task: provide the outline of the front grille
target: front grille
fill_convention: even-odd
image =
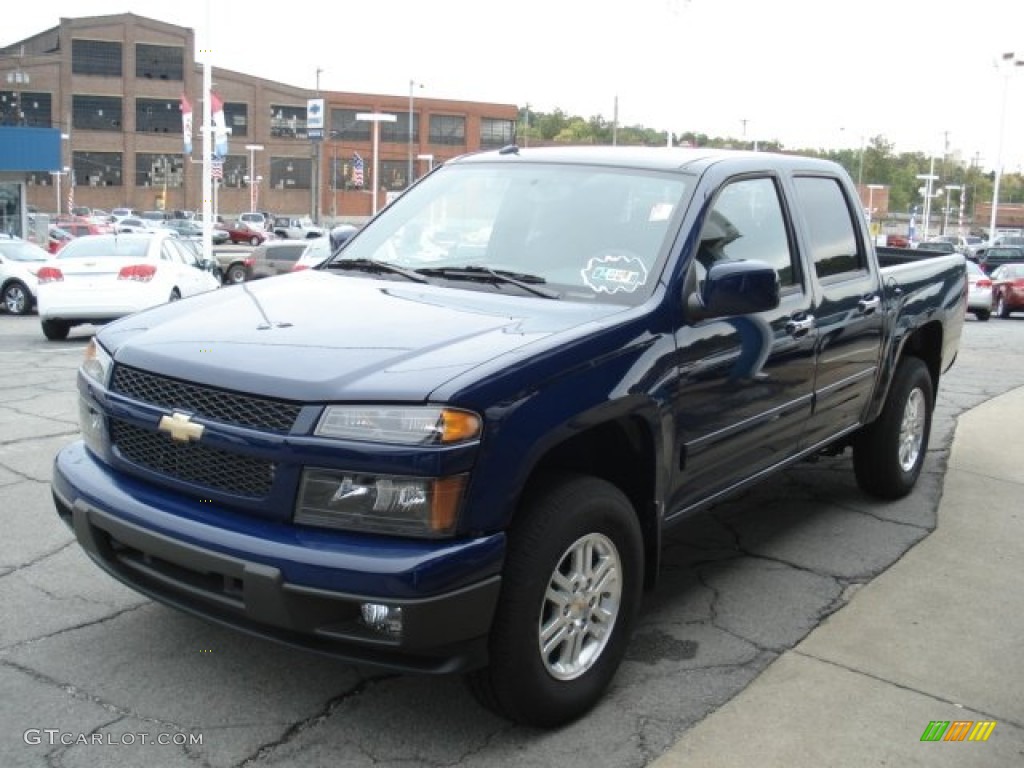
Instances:
[[[274,463],[266,460],[234,454],[196,442],[175,442],[163,433],[146,430],[113,418],[110,422],[111,440],[124,458],[135,465],[166,476],[197,485],[252,498],[262,498],[268,495],[273,484],[275,467]]]
[[[115,369],[111,387],[112,391],[140,401],[172,410],[180,410],[205,419],[241,426],[286,433],[290,431],[300,412],[302,406],[283,401],[246,395],[151,374],[134,368],[118,365]]]

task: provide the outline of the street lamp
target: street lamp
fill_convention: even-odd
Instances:
[[[995,242],[996,233],[998,200],[1002,171],[1002,159],[1005,130],[1008,86],[1011,72],[1016,68],[1024,66],[1024,60],[1017,58],[1016,53],[1003,53],[1001,59],[1002,65],[1006,68],[1003,87],[999,138],[996,162],[989,234],[989,245]],[[1000,66],[998,61],[996,67]]]
[[[378,200],[378,170],[379,160],[378,156],[379,138],[379,126],[380,122],[394,122],[398,119],[394,114],[375,112],[370,113],[357,113],[356,118],[359,121],[373,122],[373,138],[372,145],[373,149],[372,174],[372,214],[375,216],[377,212]]]
[[[930,222],[930,217],[931,199],[941,193],[941,189],[933,192],[933,182],[939,178],[934,173],[935,158],[932,156],[930,162],[930,170],[929,174],[920,174],[916,176],[917,179],[925,181],[925,186],[918,190],[924,199],[923,228],[923,235],[922,240],[927,242]]]
[[[946,229],[948,225],[949,207],[949,196],[951,191],[960,191],[963,189],[962,185],[955,185],[951,184],[945,186],[945,195],[946,193],[943,219],[942,234],[946,234]]]
[[[413,134],[414,116],[414,88],[418,86],[421,90],[424,86],[423,83],[417,83],[410,78],[409,83],[408,141],[408,173],[406,181],[406,187],[411,186],[413,179],[414,132]]]
[[[61,176],[70,171],[69,167],[65,166],[61,170],[49,172],[54,177],[56,190],[56,212],[58,216],[60,216],[62,203],[61,186]]]
[[[259,144],[246,144],[245,149],[250,152],[249,175],[247,178],[256,179],[261,178],[255,175],[254,159],[256,151],[263,151],[265,147]],[[255,212],[257,199],[256,194],[256,187],[250,182],[250,212]]]

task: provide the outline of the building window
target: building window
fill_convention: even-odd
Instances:
[[[429,144],[452,146],[466,146],[465,117],[461,116],[439,115],[431,115],[429,127]]]
[[[245,179],[248,173],[248,157],[244,155],[229,155],[224,160],[223,171],[223,175],[220,183],[222,187],[229,188],[241,188],[246,187]]]
[[[52,94],[48,93],[16,91],[0,91],[0,124],[7,125],[24,125],[38,127],[51,127]]]
[[[122,101],[120,97],[72,95],[72,125],[73,129],[121,132],[123,123]]]
[[[371,123],[366,121],[358,121],[357,114],[373,111],[369,108],[364,109],[332,109],[330,113],[330,136],[351,141],[371,141]]]
[[[175,188],[183,186],[184,172],[184,163],[181,155],[169,154],[137,153],[135,160],[135,187],[142,187]]]
[[[248,119],[247,115],[248,107],[246,103],[224,103],[225,124],[230,131],[230,135],[234,137],[243,137],[248,136]]]
[[[312,162],[310,158],[279,157],[272,157],[270,162],[271,172],[271,188],[284,190],[291,189],[311,189],[312,171]]]
[[[385,160],[380,162],[380,180],[377,186],[389,190],[403,190],[408,186],[406,181],[408,170],[408,165],[407,160],[396,161],[392,160]]]
[[[74,151],[72,157],[73,178],[75,186],[90,186],[94,187],[117,186],[123,186],[122,170],[123,160],[123,153],[113,152],[100,152]]]
[[[515,123],[511,120],[488,118],[481,118],[481,127],[480,131],[481,141],[481,147],[499,148],[514,143],[515,139]]]
[[[306,107],[300,107],[277,105],[271,105],[271,136],[281,138],[307,138],[306,119]]]
[[[381,122],[380,127],[380,141],[384,142],[401,143],[409,143],[409,113],[396,113],[396,121],[392,122]],[[418,115],[413,115],[413,124],[412,135],[414,141],[418,141],[419,129]]]
[[[118,77],[122,77],[122,44],[117,42],[73,39],[72,44],[72,74]]]
[[[140,78],[179,81],[183,81],[184,61],[184,49],[180,47],[163,46],[139,43],[136,47],[136,77]]]
[[[183,129],[181,108],[179,100],[143,99],[136,99],[136,132],[141,133],[153,132],[158,133],[181,133]]]

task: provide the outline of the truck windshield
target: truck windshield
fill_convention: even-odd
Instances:
[[[636,304],[648,297],[660,273],[670,233],[679,224],[677,215],[685,207],[692,184],[690,176],[598,166],[498,163],[445,166],[396,200],[335,257],[336,261],[353,259],[392,264],[419,271],[430,279],[459,289],[517,291],[521,295],[557,295],[561,299]],[[529,287],[544,286],[543,291],[525,289],[508,280],[476,279],[493,273],[525,276]]]

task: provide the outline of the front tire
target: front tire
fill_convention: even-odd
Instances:
[[[225,277],[225,282],[232,284],[237,284],[245,282],[246,278],[246,270],[244,266],[237,264],[230,266]]]
[[[564,474],[548,478],[526,495],[509,538],[502,590],[490,638],[490,665],[468,676],[469,689],[482,704],[503,717],[531,726],[554,727],[576,719],[594,706],[614,676],[625,653],[640,602],[643,567],[642,536],[637,516],[628,498],[618,488],[596,477]]]
[[[991,315],[991,310],[978,310],[974,313],[977,321],[985,322],[989,320]]]
[[[260,245],[261,241],[260,237],[256,235],[252,235],[248,240],[249,244],[254,247]]]
[[[931,376],[925,364],[919,358],[909,357],[903,359],[897,367],[885,405],[876,421],[862,429],[853,442],[853,462],[856,479],[862,490],[877,497],[890,500],[904,497],[912,490],[920,474],[927,451],[934,401],[934,391]]]
[[[41,321],[41,325],[44,335],[48,340],[55,341],[64,340],[68,337],[70,329],[70,322],[49,319]]]
[[[996,305],[994,311],[1001,319],[1009,318],[1011,314],[1006,304],[1004,296],[1001,293],[997,298]]]
[[[6,309],[9,313],[19,315],[25,315],[30,313],[33,305],[32,296],[28,288],[21,282],[17,280],[13,280],[3,289],[3,302]]]

